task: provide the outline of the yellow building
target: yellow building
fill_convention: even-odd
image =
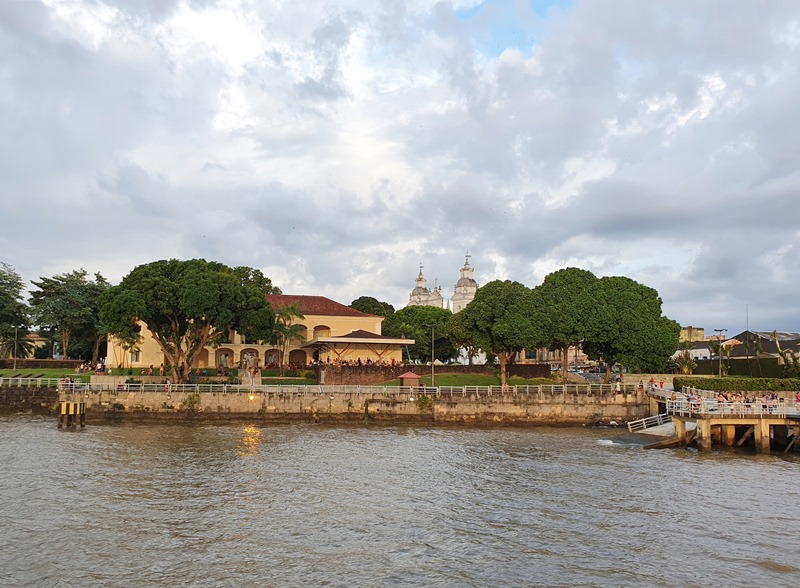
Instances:
[[[301,367],[316,362],[332,363],[339,362],[383,363],[402,362],[402,346],[414,344],[414,340],[383,337],[380,332],[384,317],[367,314],[321,296],[283,295],[270,295],[266,297],[274,308],[285,307],[295,304],[304,317],[294,323],[302,325],[302,340],[293,342],[289,348],[288,361],[292,367]],[[264,367],[277,367],[281,359],[281,351],[274,345],[248,341],[232,330],[226,340],[216,348],[209,346],[205,347],[194,362],[193,368],[234,368],[244,365]],[[143,339],[136,351],[125,351],[113,337],[109,338],[106,363],[114,367],[156,368],[165,363],[163,354],[147,328],[143,324],[141,332]]]

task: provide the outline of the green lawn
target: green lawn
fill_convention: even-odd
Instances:
[[[74,369],[62,368],[28,368],[22,369],[18,368],[17,370],[9,369],[4,369],[0,370],[0,377],[7,378],[11,377],[34,378],[58,378],[68,376],[76,379],[80,378],[83,381],[88,382],[91,374],[85,373],[80,375],[75,373]]]

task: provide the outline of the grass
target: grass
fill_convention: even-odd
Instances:
[[[87,373],[81,374],[76,374],[74,369],[64,368],[18,368],[17,370],[9,369],[4,369],[0,370],[0,377],[5,378],[13,377],[32,378],[58,378],[68,376],[85,382],[89,382],[89,378],[91,374]]]

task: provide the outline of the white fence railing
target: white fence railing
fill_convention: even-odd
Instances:
[[[797,416],[800,412],[798,404],[794,401],[721,402],[713,399],[701,398],[690,400],[684,399],[667,401],[667,414],[681,416],[730,416],[744,418],[754,416],[772,416],[782,418],[789,416]]]
[[[659,426],[672,421],[672,415],[664,413],[637,420],[628,422],[628,429],[630,433],[652,427]]]
[[[637,385],[627,384],[619,387],[615,384],[590,384],[499,386],[468,386],[412,387],[390,386],[265,384],[259,385],[229,384],[181,384],[159,383],[84,383],[55,378],[0,378],[0,387],[56,387],[64,393],[92,393],[109,392],[114,393],[135,392],[204,393],[220,394],[243,392],[316,395],[333,393],[382,395],[386,396],[416,394],[440,397],[458,397],[527,396],[550,397],[560,395],[574,395],[605,396],[617,394],[635,394]]]

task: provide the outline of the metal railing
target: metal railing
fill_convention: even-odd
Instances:
[[[724,416],[745,418],[755,416],[771,416],[780,418],[797,415],[800,411],[796,402],[790,401],[722,402],[713,399],[701,398],[691,399],[667,400],[667,414],[681,416]]]
[[[663,424],[672,422],[672,415],[664,413],[629,422],[628,427],[629,432],[632,432],[652,427],[663,425]]]
[[[93,383],[73,382],[66,378],[0,378],[0,387],[56,387],[64,393],[97,393],[154,392],[219,394],[252,392],[270,394],[306,394],[313,395],[337,393],[352,394],[365,394],[389,396],[414,394],[441,397],[468,397],[527,396],[548,397],[563,395],[601,396],[636,393],[637,386],[633,384],[621,385],[618,390],[616,384],[590,384],[497,386],[459,386],[421,387],[345,385],[315,385],[269,384],[254,385],[240,384],[182,384],[160,383]]]
[[[62,381],[62,379],[56,378],[43,378],[5,377],[0,377],[0,387],[54,387],[59,385]]]

